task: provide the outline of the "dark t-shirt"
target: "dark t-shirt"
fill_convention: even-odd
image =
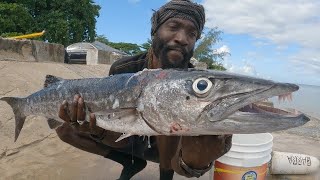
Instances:
[[[128,139],[132,142],[126,147],[116,149],[119,151],[131,154],[131,153],[138,157],[156,162],[158,161],[157,147],[156,149],[154,138],[151,141],[152,148],[148,148],[148,142],[146,137],[134,136],[132,136]],[[143,69],[148,67],[148,61],[146,57],[147,53],[143,53],[138,55],[121,58],[112,64],[109,71],[109,75],[112,75],[124,73],[134,73],[143,70]],[[107,148],[111,148],[108,145]]]
[[[148,67],[148,61],[146,57],[146,54],[148,53],[144,53],[142,54],[141,54],[133,56],[125,57],[118,60],[112,64],[110,69],[109,71],[109,75],[112,75],[124,73],[134,73],[143,70],[143,69]]]
[[[150,137],[150,141],[148,142],[148,138],[144,137],[136,136],[131,136],[130,139],[133,144],[128,145],[128,147],[118,149],[118,151],[120,151],[125,152],[130,154],[131,153],[138,157],[149,160],[155,162],[159,162],[158,155],[157,145],[155,143],[155,139],[154,137]],[[133,56],[125,57],[118,60],[112,64],[109,71],[109,75],[112,75],[124,73],[135,73],[139,71],[141,71],[145,68],[148,68],[148,64],[147,53],[142,53],[144,54],[140,54]],[[194,66],[190,63],[188,64],[189,68],[193,68]],[[150,144],[152,148],[147,148]],[[131,148],[134,147],[133,149]]]
[[[125,57],[118,60],[112,64],[110,69],[109,71],[109,75],[112,75],[124,73],[135,73],[139,71],[141,71],[145,68],[148,68],[148,64],[147,53],[142,53],[144,54],[140,54],[133,56]],[[189,68],[193,68],[194,67],[190,62],[188,65]]]

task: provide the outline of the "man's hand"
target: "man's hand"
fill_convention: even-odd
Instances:
[[[85,121],[86,116],[84,99],[79,95],[75,95],[72,103],[71,106],[66,102],[68,101],[63,101],[62,105],[60,107],[59,113],[59,117],[78,131],[80,132],[89,134],[97,137],[101,137],[104,133],[104,129],[97,126],[96,125],[96,119],[94,114],[90,112],[89,118],[90,116],[90,122]]]
[[[121,133],[112,132],[96,126],[96,119],[94,114],[90,112],[89,118],[90,116],[90,122],[85,121],[86,113],[85,108],[86,110],[84,99],[79,95],[75,95],[72,103],[70,106],[65,100],[60,107],[59,114],[60,118],[65,121],[64,125],[59,129],[58,127],[57,132],[58,136],[64,141],[74,146],[75,146],[73,142],[68,139],[77,135],[80,139],[80,137],[84,137],[93,141],[107,145],[114,148],[120,148],[126,146],[129,142],[128,138],[122,140],[116,143],[115,141],[121,136]]]

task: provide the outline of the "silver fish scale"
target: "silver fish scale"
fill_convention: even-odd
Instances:
[[[27,97],[26,98],[28,103],[25,109],[25,114],[28,115],[34,114],[35,115],[44,115],[51,118],[57,118],[58,113],[60,105],[62,104],[63,100],[67,100],[70,105],[73,101],[73,97],[75,94],[79,94],[83,97],[88,108],[94,112],[106,110],[108,108],[113,107],[116,100],[119,104],[117,108],[135,107],[135,101],[139,94],[140,88],[134,88],[131,86],[139,86],[138,82],[135,78],[131,78],[130,83],[127,82],[133,74],[123,74],[116,77],[114,76],[103,78],[75,79],[77,80],[63,80],[59,82],[53,84],[48,87],[41,90]],[[131,99],[132,101],[127,102],[127,99]],[[132,89],[136,89],[138,91],[132,91]],[[118,98],[109,98],[112,96]]]
[[[146,70],[133,74],[121,74],[110,77],[59,81],[25,98],[7,97],[0,98],[8,103],[14,111],[16,124],[15,140],[19,134],[26,116],[31,115],[40,115],[58,119],[58,109],[64,99],[71,103],[75,94],[83,96],[87,107],[97,116],[97,125],[108,130],[129,133],[121,138],[135,134],[140,135],[153,135],[157,134],[168,135],[209,135],[243,133],[259,133],[277,131],[299,126],[308,122],[309,118],[302,114],[293,114],[285,115],[274,113],[255,113],[239,110],[246,106],[270,97],[291,93],[299,89],[297,85],[270,81],[257,78],[216,71],[186,70]],[[205,79],[210,85],[210,89],[204,94],[199,93],[197,78]]]

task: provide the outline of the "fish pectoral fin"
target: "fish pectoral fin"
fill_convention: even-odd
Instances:
[[[65,80],[63,79],[62,78],[51,75],[46,75],[44,84],[44,88],[51,86],[50,85],[60,81]]]
[[[128,133],[124,133],[114,142],[118,142],[128,137],[132,136],[132,134]]]
[[[120,117],[113,117],[111,118],[105,115],[96,115],[96,125],[104,129],[115,132],[124,133],[117,141],[119,141],[123,139],[132,135],[160,135],[148,126],[145,121],[138,116],[135,111],[131,111],[135,113],[130,113],[126,115],[121,114],[123,115],[119,118]]]

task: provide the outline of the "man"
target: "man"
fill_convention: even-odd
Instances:
[[[205,14],[202,6],[187,0],[172,0],[163,6],[157,11],[155,11],[152,17],[152,26],[151,30],[152,42],[152,46],[147,53],[131,57],[126,57],[115,62],[110,69],[109,75],[124,73],[132,73],[140,71],[146,68],[152,69],[159,68],[193,68],[190,62],[196,42],[200,37],[205,23]],[[134,137],[128,138],[116,143],[114,142],[121,134],[104,130],[96,126],[94,114],[90,114],[90,123],[83,123],[85,115],[84,108],[84,100],[78,95],[74,96],[74,101],[71,106],[64,102],[60,109],[59,116],[67,122],[64,125],[57,129],[57,133],[62,140],[80,149],[106,157],[122,164],[124,168],[119,179],[129,179],[134,175],[143,169],[146,165],[145,157],[134,156],[121,152],[122,149],[141,141],[141,139]],[[187,170],[180,165],[179,158],[176,153],[176,149],[180,143],[187,143],[194,141],[191,137],[183,142],[180,137],[176,137],[156,136],[156,147],[159,158],[160,166],[160,179],[172,179],[174,171],[180,174],[188,177],[195,176],[198,171]],[[221,156],[229,150],[231,142],[231,137],[209,136],[198,140],[205,142],[198,146],[192,146],[188,147],[186,152],[199,152],[200,146],[209,147],[212,152],[208,158],[211,162]],[[186,165],[190,164],[193,168],[197,167],[194,158],[200,157],[201,153],[195,153],[191,159],[186,156],[182,156],[182,160],[186,161]],[[71,109],[70,114],[67,109]]]

